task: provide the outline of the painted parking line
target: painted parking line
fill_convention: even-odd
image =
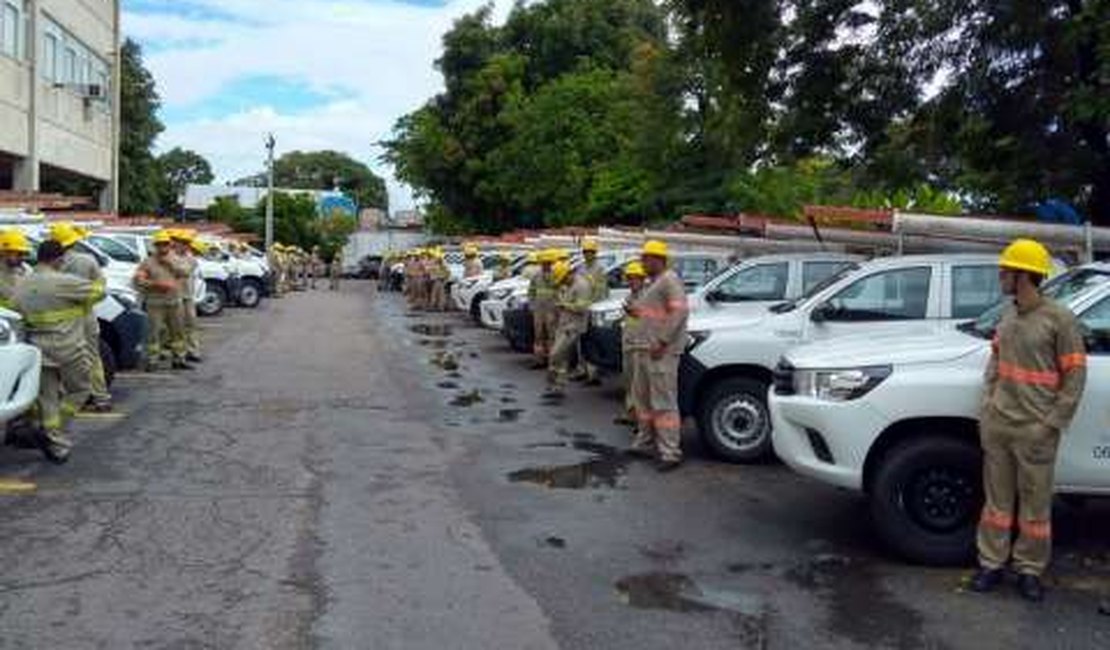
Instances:
[[[102,413],[90,412],[80,412],[75,415],[73,419],[80,420],[99,420],[112,421],[126,418],[128,414],[124,412],[116,411],[111,412]]]
[[[37,489],[37,485],[33,482],[18,479],[0,478],[0,495],[5,494],[24,494],[33,492]]]

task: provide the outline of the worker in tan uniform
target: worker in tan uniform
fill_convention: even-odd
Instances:
[[[464,261],[463,278],[472,278],[477,277],[483,273],[484,268],[479,257],[479,249],[475,246],[469,245],[464,248]]]
[[[980,422],[985,503],[980,520],[977,540],[980,568],[969,585],[975,592],[990,592],[1003,580],[1003,570],[1009,563],[1019,576],[1018,589],[1023,598],[1036,602],[1043,600],[1044,588],[1040,578],[1050,562],[1052,505],[1056,458],[1061,436],[1067,430],[1081,400],[1086,378],[1086,353],[1083,337],[1072,312],[1040,294],[1039,287],[1052,271],[1051,254],[1037,241],[1019,238],[1003,251],[1000,260],[1000,283],[1003,293],[1014,298],[998,324],[987,370]]]
[[[449,311],[449,298],[447,284],[450,279],[450,272],[446,264],[443,250],[433,249],[430,255],[429,281],[431,286],[430,291],[430,310],[440,312]]]
[[[65,252],[60,267],[63,272],[83,278],[104,288],[106,282],[98,260],[90,255],[79,251],[74,246],[83,239],[83,232],[71,223],[55,223],[49,228],[50,238],[60,244]],[[100,322],[90,306],[85,318],[85,331],[86,349],[89,356],[90,380],[90,392],[89,403],[80,407],[95,412],[109,412],[112,408],[112,400],[107,384],[106,375],[100,355]]]
[[[323,263],[320,254],[320,250],[319,246],[314,246],[311,252],[308,269],[309,288],[315,290],[317,286],[317,278],[322,275]]]
[[[533,369],[547,368],[554,334],[554,328],[557,315],[555,303],[557,290],[552,279],[552,269],[558,258],[557,251],[548,250],[540,253],[539,257],[540,269],[532,278],[529,285],[529,304],[533,320],[533,352],[534,358]]]
[[[91,366],[86,349],[86,317],[91,306],[104,298],[105,292],[104,284],[62,272],[64,249],[56,240],[48,239],[38,247],[38,270],[18,283],[12,298],[13,306],[22,314],[30,341],[42,351],[42,365],[37,403],[43,432],[42,448],[47,460],[60,464],[68,459],[71,443],[65,434],[65,419],[85,404],[90,395]]]
[[[688,309],[684,285],[675,272],[668,267],[669,254],[666,242],[651,240],[644,244],[641,260],[650,282],[640,296],[626,304],[626,314],[641,321],[645,349],[634,349],[633,354],[634,363],[633,382],[634,400],[637,410],[637,432],[629,453],[647,457],[658,455],[657,469],[662,472],[674,470],[682,464],[681,421],[677,402],[679,358],[685,346]]]
[[[329,289],[336,292],[340,289],[343,265],[343,256],[341,250],[335,250],[328,268],[329,282]]]
[[[555,303],[557,318],[554,341],[551,349],[548,373],[548,387],[544,397],[551,399],[561,399],[564,395],[572,364],[577,354],[580,337],[586,332],[592,291],[589,281],[582,273],[574,273],[569,262],[559,262],[552,268],[551,279],[558,293]]]
[[[633,377],[637,366],[633,359],[633,351],[637,349],[647,352],[651,343],[645,338],[641,319],[626,314],[621,323],[622,375],[625,393],[624,412],[616,418],[615,423],[635,428],[637,422],[636,413],[645,407],[637,408],[635,400],[636,394],[633,389]],[[624,304],[629,305],[638,299],[642,293],[646,278],[646,273],[641,262],[633,261],[626,265],[623,273],[630,290]]]
[[[502,251],[499,255],[498,260],[498,265],[493,275],[493,281],[496,282],[508,279],[511,275],[512,256],[506,251]]]
[[[596,239],[588,238],[583,241],[581,249],[584,262],[582,268],[579,272],[587,279],[591,290],[591,304],[608,299],[610,292],[608,277],[605,269],[598,259],[600,248]],[[601,382],[599,369],[593,364],[588,362],[580,347],[578,357],[579,361],[575,379],[585,381],[587,386],[599,386]]]
[[[14,311],[14,304],[12,300],[16,286],[26,275],[26,259],[32,250],[29,240],[21,231],[13,229],[0,231],[0,275],[0,307]]]
[[[274,298],[283,298],[284,290],[283,278],[282,245],[275,241],[266,252],[267,258],[272,274],[272,282],[273,284],[271,293]]]
[[[143,294],[150,326],[147,362],[148,370],[158,369],[165,358],[169,358],[173,369],[192,369],[186,358],[186,349],[183,333],[181,298],[181,281],[185,276],[182,268],[175,262],[171,248],[172,240],[168,232],[159,230],[152,238],[155,249],[154,255],[148,257],[139,265],[134,277],[134,285]]]
[[[182,335],[188,361],[198,363],[202,361],[200,335],[195,296],[196,284],[199,279],[199,263],[195,256],[195,251],[203,245],[197,240],[194,232],[186,229],[177,229],[169,232],[173,243],[174,263],[178,265],[184,275],[180,282]]]

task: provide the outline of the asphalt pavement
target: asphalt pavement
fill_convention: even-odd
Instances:
[[[341,292],[307,291],[203,321],[208,361],[191,374],[122,375],[114,388],[123,417],[75,422],[73,459],[63,467],[46,466],[35,452],[0,449],[0,648],[82,648],[1103,648],[1110,647],[1110,616],[1098,614],[1099,596],[1110,593],[1110,505],[1058,506],[1058,548],[1047,603],[1027,605],[1010,588],[986,598],[963,591],[966,569],[930,569],[906,565],[877,545],[860,498],[798,477],[780,465],[730,466],[703,458],[694,435],[687,435],[690,462],[668,476],[621,455],[628,432],[611,422],[621,403],[615,383],[601,390],[574,387],[563,404],[543,401],[543,377],[499,338],[454,314],[411,314],[396,294],[377,295],[369,283],[347,282]]]

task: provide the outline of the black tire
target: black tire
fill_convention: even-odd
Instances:
[[[114,382],[118,366],[115,353],[109,343],[103,338],[98,338],[99,350],[99,354],[103,368],[105,377],[106,385],[110,387]]]
[[[973,442],[950,437],[934,436],[915,438],[892,447],[879,460],[869,496],[871,515],[879,536],[890,549],[911,562],[934,566],[963,565],[975,557],[975,533],[982,504],[981,451]]]
[[[714,456],[725,461],[735,463],[752,463],[765,461],[773,456],[770,415],[767,404],[768,383],[757,378],[743,377],[730,377],[714,383],[706,391],[697,408],[697,417],[699,432],[702,440]]]
[[[206,317],[212,317],[221,313],[227,304],[227,290],[222,284],[214,281],[207,281],[205,297],[197,306],[198,315]]]
[[[263,291],[263,287],[261,282],[254,278],[244,278],[240,289],[238,299],[238,303],[241,307],[250,309],[257,308],[262,299]]]
[[[480,308],[481,302],[487,299],[487,293],[479,293],[472,298],[469,309],[470,316],[474,322],[481,323],[481,315]]]

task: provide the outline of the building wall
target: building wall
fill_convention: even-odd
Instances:
[[[112,178],[113,166],[111,70],[115,54],[114,12],[117,0],[35,0],[39,13],[36,38],[25,42],[23,59],[19,61],[0,55],[0,150],[21,157],[28,156],[28,97],[30,78],[30,55],[37,56],[38,73],[35,80],[38,118],[37,147],[41,164],[56,167],[106,182]],[[100,85],[103,99],[86,99],[74,84]],[[54,46],[47,48],[48,40],[52,40]]]

